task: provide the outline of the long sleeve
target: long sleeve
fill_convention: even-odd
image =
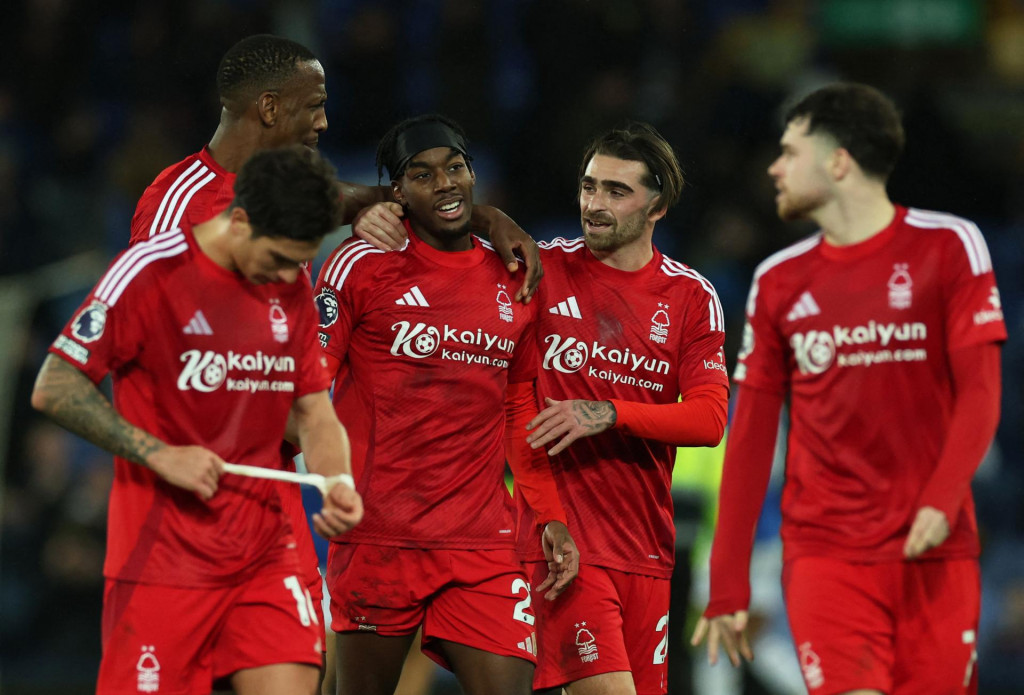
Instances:
[[[616,410],[616,427],[634,436],[656,440],[677,446],[715,446],[721,441],[727,420],[728,392],[726,386],[715,384],[694,387],[683,394],[679,402],[667,404],[650,404],[612,399],[612,403]]]
[[[724,461],[722,483],[719,495],[719,513],[710,559],[710,582],[711,596],[704,616],[711,617],[747,609],[750,598],[750,560],[756,526],[769,481],[783,397],[779,394],[750,387],[743,387],[739,390]]]
[[[517,488],[523,495],[527,503],[536,513],[536,520],[542,526],[551,521],[567,522],[566,514],[560,501],[545,447],[534,449],[526,441],[526,425],[538,412],[533,381],[509,384],[506,391],[506,413],[505,446],[506,458],[512,471]]]

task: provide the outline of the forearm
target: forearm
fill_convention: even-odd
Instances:
[[[679,402],[666,404],[650,404],[612,399],[611,403],[616,412],[615,427],[633,436],[656,440],[677,446],[718,446],[725,431],[728,407],[728,391],[724,385],[704,385],[688,390]]]
[[[954,351],[950,356],[954,385],[955,397],[952,415],[938,463],[921,494],[918,507],[929,506],[944,512],[950,527],[954,526],[976,470],[992,441],[999,421],[1001,386],[1001,364],[1000,345],[992,343]]]
[[[293,407],[290,420],[294,420],[298,441],[308,470],[327,476],[343,473],[351,473],[351,453],[349,440],[344,426],[339,422],[325,392],[317,394],[310,394],[299,399]]]
[[[550,521],[560,521],[566,524],[566,515],[560,500],[550,466],[550,461],[543,448],[533,449],[526,440],[526,425],[537,412],[533,385],[525,384],[509,384],[506,400],[506,428],[504,441],[506,456],[517,487],[527,503],[536,513],[538,523],[543,525]]]
[[[710,559],[711,596],[705,616],[711,617],[747,609],[750,598],[750,560],[756,526],[770,477],[778,425],[783,399],[781,395],[744,386],[739,390],[735,412],[726,449],[722,480],[719,496],[718,517]]]
[[[32,395],[32,405],[66,429],[121,458],[146,466],[151,455],[167,446],[164,442],[130,423],[114,409],[112,405],[87,376],[64,360],[51,354],[46,359],[39,373]]]
[[[489,236],[490,232],[499,224],[504,221],[514,225],[514,223],[510,217],[500,210],[491,206],[485,205],[474,204],[470,220],[471,227],[475,232],[479,232]]]
[[[342,225],[351,224],[361,209],[383,202],[395,202],[390,187],[382,186],[370,186],[340,181],[338,182],[342,203],[341,207],[342,213]]]

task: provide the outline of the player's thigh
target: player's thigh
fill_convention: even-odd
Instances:
[[[514,657],[535,664],[536,641],[534,612],[530,584],[513,550],[479,550],[475,551],[447,551],[452,572],[452,581],[432,597],[427,608],[423,626],[423,652],[445,667],[452,668],[441,645],[442,641],[452,642],[500,656]]]
[[[103,652],[96,689],[99,695],[156,692],[166,695],[204,694],[210,692],[213,679],[213,645],[225,615],[240,590],[235,588],[189,589],[106,580],[103,613]]]
[[[381,635],[370,632],[350,632],[338,632],[335,637],[336,649],[336,674],[338,695],[391,695],[397,687],[404,662],[414,639],[415,633],[400,635]]]
[[[895,695],[961,695],[977,693],[976,639],[980,610],[980,571],[977,561],[969,559],[905,563],[901,599],[898,609],[898,622],[896,648],[896,680],[894,690]]]
[[[583,564],[575,581],[554,601],[538,600],[534,606],[537,616],[538,644],[538,665],[534,681],[534,689],[541,690],[556,687],[607,673],[629,672],[631,668],[628,651],[624,640],[622,604],[613,580],[604,568]],[[535,584],[548,575],[545,563],[531,563],[528,567]]]
[[[895,624],[892,613],[899,563],[864,564],[817,557],[803,557],[785,563],[783,574],[783,587],[791,631],[806,686],[814,695],[829,695],[860,690],[892,692],[895,656]]]
[[[669,624],[669,608],[671,592],[670,579],[608,570],[609,575],[617,590],[622,612],[623,638],[635,689],[639,695],[662,695],[667,692],[668,674]]]
[[[338,634],[351,631],[370,632],[385,636],[405,636],[414,634],[423,621],[426,603],[430,596],[447,582],[448,573],[436,551],[363,544],[332,543],[329,554],[327,583],[330,597],[331,628]]]
[[[235,672],[230,680],[236,695],[315,695],[318,688],[320,670],[308,664],[280,663]]]
[[[438,640],[438,647],[443,653],[465,694],[470,695],[530,695],[532,691],[534,663],[519,656],[500,655],[462,644],[444,640]]]
[[[633,676],[630,672],[619,671],[600,674],[595,676],[586,677],[566,685],[565,689],[568,695],[633,695],[636,691]]]
[[[296,575],[276,571],[256,574],[244,585],[244,590],[226,615],[225,624],[214,645],[215,678],[223,678],[242,670],[287,663],[304,664],[320,670],[323,659],[323,646],[317,610],[302,580]]]

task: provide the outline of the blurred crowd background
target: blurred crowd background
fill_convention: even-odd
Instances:
[[[665,253],[696,268],[715,283],[728,316],[727,360],[734,365],[744,301],[754,266],[769,253],[814,230],[775,219],[772,187],[765,171],[776,155],[782,108],[809,90],[838,78],[868,82],[893,96],[905,115],[908,149],[889,186],[895,201],[965,216],[979,223],[992,252],[1011,339],[1004,349],[1003,416],[996,443],[974,482],[983,537],[984,607],[979,649],[982,693],[1022,692],[1024,680],[1024,250],[1024,0],[145,0],[7,0],[0,28],[0,214],[0,689],[5,693],[90,693],[98,662],[106,497],[112,476],[109,457],[41,419],[30,409],[28,394],[47,347],[112,256],[126,246],[134,203],[157,172],[204,146],[220,119],[214,76],[221,54],[242,36],[265,32],[287,36],[312,48],[326,68],[329,128],[320,145],[345,180],[376,184],[375,142],[392,123],[416,112],[439,111],[461,122],[469,134],[478,172],[477,200],[501,207],[538,239],[579,235],[576,193],[579,159],[589,137],[628,118],[650,121],[675,145],[689,181],[681,203],[657,227],[655,242]],[[791,678],[751,672],[728,688],[765,693],[800,692]],[[673,609],[674,628],[681,634],[698,610],[703,559],[699,550],[692,555],[698,595],[688,617]],[[762,654],[762,671],[796,658],[784,649]],[[765,624],[778,623],[778,605],[765,602]],[[698,497],[714,501],[713,485],[703,484]],[[778,571],[769,570],[762,582],[778,585]],[[693,475],[680,475],[681,489],[693,483]],[[772,548],[774,531],[761,533]]]

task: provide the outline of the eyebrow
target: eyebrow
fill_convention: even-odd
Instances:
[[[604,187],[609,188],[618,188],[632,193],[634,190],[631,186],[623,182],[609,179],[603,180],[599,182],[593,177],[588,175],[582,177],[582,183],[599,184]]]
[[[288,256],[280,253],[276,251],[271,251],[271,255],[279,262],[283,261],[289,263],[297,265],[301,264],[305,261],[295,259]]]
[[[406,170],[417,167],[429,169],[432,165],[423,161],[412,159],[406,166]],[[450,153],[448,157],[445,161],[446,164],[450,162],[455,158],[462,154],[453,148],[450,148]]]

